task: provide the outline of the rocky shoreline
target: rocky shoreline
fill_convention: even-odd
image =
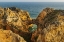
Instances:
[[[52,8],[46,8],[42,10],[44,11],[41,11],[41,12],[36,19],[32,19],[27,11],[22,10],[15,7],[1,8],[0,6],[0,32],[1,30],[0,34],[1,32],[0,37],[0,41],[2,42],[6,41],[4,42],[63,42],[64,40],[64,17],[63,19],[64,15],[64,10],[56,10]],[[37,25],[37,29],[35,31],[31,32],[30,33],[29,28],[32,28],[33,24]],[[10,34],[11,31],[11,33],[15,33],[14,34]],[[8,37],[5,36],[6,34],[7,36]],[[13,38],[14,40],[15,41],[12,40]],[[9,30],[10,32],[8,32]],[[2,36],[3,34],[3,38]],[[19,34],[19,38],[18,36]],[[11,35],[8,35],[9,34]],[[8,41],[9,40],[11,41]]]

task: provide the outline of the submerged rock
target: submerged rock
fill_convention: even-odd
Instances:
[[[6,30],[0,29],[0,42],[26,42],[24,39],[17,34],[16,34],[9,30]]]
[[[31,39],[33,42],[64,42],[64,10],[53,10],[51,8],[47,8],[40,13],[36,20],[37,22],[36,23],[37,24],[37,27],[38,29],[36,31],[34,31],[34,33],[32,34],[32,38]],[[46,11],[47,10],[47,11]],[[37,20],[38,20],[38,21]]]

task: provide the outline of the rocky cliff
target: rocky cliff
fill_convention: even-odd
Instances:
[[[28,21],[33,19],[30,18],[30,17],[28,12],[26,11],[24,11],[14,7],[10,7],[8,8],[4,8],[3,14],[4,12],[3,17],[3,23],[4,21],[5,25],[7,24],[12,28],[14,29],[18,29],[24,32],[28,32],[28,28],[32,26],[28,24]],[[5,22],[6,20],[6,24]],[[6,29],[7,29],[7,28],[6,27]]]
[[[0,6],[0,28],[6,30],[10,30],[14,32],[15,33],[16,33],[25,38],[25,40],[30,39],[27,41],[30,41],[31,35],[30,31],[29,33],[29,28],[32,27],[32,26],[33,25],[28,22],[32,20],[30,17],[28,12],[17,8],[15,7],[2,8]],[[28,36],[30,37],[27,37]]]
[[[20,42],[20,40],[18,38],[20,38],[21,38],[21,39],[22,42],[24,41],[22,40],[26,41],[25,40],[28,42],[64,42],[64,10],[56,10],[52,8],[46,8],[42,10],[44,11],[41,11],[41,12],[36,19],[31,19],[28,12],[23,10],[18,9],[18,8],[13,7],[10,7],[6,8],[0,8],[0,29],[4,29],[4,31],[2,30],[0,30],[2,34],[0,34],[1,41],[4,42],[3,40],[4,40],[7,42],[10,38],[11,42]],[[37,29],[35,31],[31,32],[30,33],[29,28],[31,28],[33,24],[36,24],[37,25]],[[11,31],[20,35],[20,37],[14,35],[16,35],[17,34],[12,34],[8,36],[6,36],[4,35],[8,35],[7,33],[8,33],[10,32],[5,32],[9,30],[10,30],[11,30]],[[6,37],[4,38],[4,39],[2,37],[5,37],[4,36]],[[25,39],[23,39],[21,37],[24,37],[23,38]],[[13,38],[14,40],[15,41],[12,40]],[[16,38],[18,39],[15,39]],[[2,35],[3,34],[3,36]]]
[[[38,27],[36,31],[34,31],[34,33],[32,34],[32,38],[31,38],[32,42],[64,42],[64,18],[63,18],[64,17],[64,10],[55,10],[51,8],[47,8],[43,10],[38,16],[36,20],[37,21],[36,23]],[[38,20],[38,21],[37,20]]]

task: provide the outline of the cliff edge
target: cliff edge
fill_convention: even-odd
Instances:
[[[31,42],[64,42],[64,10],[57,10],[50,8],[45,8],[38,16],[36,19],[37,30],[33,32],[31,40],[33,41]]]

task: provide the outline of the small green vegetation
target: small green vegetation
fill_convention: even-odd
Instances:
[[[37,25],[33,24],[33,27],[29,27],[29,31],[32,32],[36,30],[37,29]]]

